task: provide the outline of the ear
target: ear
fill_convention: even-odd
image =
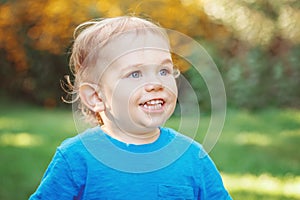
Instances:
[[[79,91],[80,98],[83,104],[88,107],[88,108],[94,112],[101,112],[105,110],[105,106],[102,99],[100,91],[98,90],[98,86],[93,84],[85,83],[80,86]]]

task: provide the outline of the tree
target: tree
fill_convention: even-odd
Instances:
[[[250,70],[237,58],[258,59],[256,63],[247,63],[246,66],[257,65],[259,69],[254,68],[255,73],[265,67],[271,69],[275,62],[283,72],[290,71],[294,74],[300,73],[297,65],[299,58],[295,57],[300,41],[300,16],[299,5],[298,1],[278,0],[253,1],[221,0],[216,1],[202,0],[147,0],[143,1],[123,0],[87,0],[14,0],[0,4],[0,27],[1,75],[2,79],[0,87],[2,93],[12,96],[22,95],[31,101],[55,105],[61,95],[58,85],[54,86],[68,71],[68,51],[72,41],[72,34],[75,27],[82,22],[93,18],[117,16],[127,14],[134,14],[148,18],[160,23],[165,28],[176,30],[196,39],[203,44],[216,61],[223,75],[230,94],[239,96],[240,91],[231,88],[232,85],[239,84],[229,76],[236,67],[244,74],[239,78],[241,82]],[[257,57],[250,57],[252,51],[257,51],[273,62],[264,61],[262,65]],[[292,77],[282,74],[281,81]],[[293,75],[293,87],[298,83]],[[254,86],[253,91],[257,91]]]

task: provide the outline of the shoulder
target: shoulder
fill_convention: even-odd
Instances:
[[[162,126],[161,131],[163,134],[167,134],[170,138],[174,138],[180,140],[184,142],[193,143],[194,145],[198,145],[202,146],[192,138],[181,133],[171,128],[163,127]]]
[[[200,157],[205,157],[207,154],[204,149],[202,145],[198,142],[192,138],[177,131],[171,128],[161,128],[162,133],[168,135],[166,136],[170,138],[170,140],[174,140],[174,141],[177,145],[182,146],[188,147],[187,150],[199,154]]]
[[[73,137],[65,139],[58,148],[60,151],[64,152],[70,150],[77,150],[77,151],[84,147],[84,142],[82,141],[88,140],[92,140],[96,138],[101,136],[101,132],[99,127],[96,127],[88,129],[87,130]]]
[[[83,141],[82,143],[83,138],[93,138],[97,133],[96,129],[88,129],[88,130],[71,138],[64,140],[58,148],[53,157],[51,162],[48,167],[41,182],[39,187],[31,199],[69,199],[76,195],[78,191],[85,183],[87,175],[87,169],[93,159],[88,152],[84,146]],[[54,189],[57,192],[53,192]]]
[[[65,140],[58,146],[57,151],[61,153],[62,157],[68,162],[72,165],[73,162],[78,163],[78,161],[84,163],[88,162],[93,159],[86,144],[88,140],[89,141],[100,141],[99,138],[104,137],[100,128],[99,127],[96,127],[88,129],[87,130],[73,137],[69,138]]]

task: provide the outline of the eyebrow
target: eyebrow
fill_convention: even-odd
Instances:
[[[169,63],[173,64],[173,63],[172,59],[168,59],[170,58],[164,60],[160,63],[163,65],[164,64],[169,64]]]
[[[124,70],[123,68],[122,71],[127,69],[130,68],[137,68],[144,65],[145,64],[140,63],[136,63],[136,64],[129,65],[125,67],[124,66]],[[170,60],[169,58],[164,60],[160,63],[158,64],[162,65],[167,64],[172,64],[173,66],[173,62],[171,58]],[[152,64],[150,62],[150,65],[154,64],[156,63],[152,63]]]

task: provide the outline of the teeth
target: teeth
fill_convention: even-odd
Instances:
[[[150,105],[144,104],[144,106],[143,104],[144,108],[151,110],[154,110],[161,109],[162,105],[163,104]]]
[[[163,104],[163,101],[161,100],[151,100],[145,103],[146,104],[154,105],[159,104]]]
[[[164,102],[162,101],[164,100],[151,100],[143,104],[144,108],[151,110],[156,110],[161,109]]]

